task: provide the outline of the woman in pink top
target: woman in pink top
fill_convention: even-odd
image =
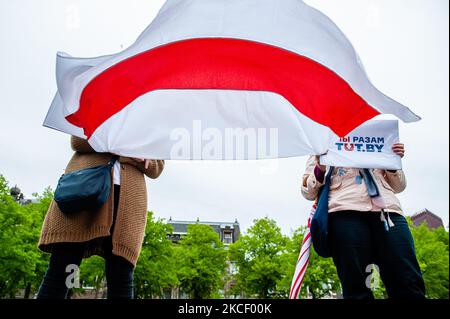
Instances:
[[[349,168],[334,168],[330,184],[329,203],[329,239],[332,256],[342,284],[344,299],[373,299],[370,282],[373,267],[377,266],[390,298],[403,299],[425,299],[424,283],[419,265],[416,257],[413,239],[399,201],[395,195],[405,190],[407,184],[403,171],[373,170]],[[303,177],[302,188],[302,193],[305,198],[312,201],[317,200],[320,188],[324,185],[326,175],[330,168],[320,165],[318,157],[311,157],[308,162],[306,171]],[[403,158],[405,154],[405,148],[403,144],[396,144],[393,148],[394,152]]]

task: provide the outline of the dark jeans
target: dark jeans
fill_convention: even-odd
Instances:
[[[66,280],[71,273],[66,273],[67,266],[71,265],[75,265],[79,267],[82,261],[86,243],[63,243],[55,245],[52,253],[49,266],[38,293],[37,299],[66,299],[68,294],[69,289],[66,284]],[[105,257],[105,268],[107,283],[107,299],[133,299],[133,280],[134,266],[124,258],[112,254],[112,238],[110,237],[104,240],[106,254]],[[120,186],[115,186],[114,190],[115,194],[114,213],[114,217],[116,217],[120,191]],[[114,222],[113,224],[112,230],[113,232]]]
[[[330,214],[329,225],[329,237],[333,257],[343,289],[344,299],[374,299],[371,289],[366,284],[371,273],[370,265],[378,265],[381,277],[390,299],[425,299],[425,286],[415,252],[414,242],[406,220],[403,216],[396,214],[389,214],[395,225],[387,231],[383,223],[380,219],[380,213],[374,213],[345,211]]]

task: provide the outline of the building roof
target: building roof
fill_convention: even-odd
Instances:
[[[427,209],[424,209],[411,216],[411,218],[413,222],[416,226],[419,226],[425,222],[426,222],[429,228],[433,229],[441,227],[445,227],[442,219],[438,216]]]
[[[173,227],[173,233],[176,234],[187,234],[189,225],[198,224],[211,226],[215,231],[219,233],[221,229],[228,229],[233,230],[237,228],[239,228],[239,224],[237,220],[234,222],[218,222],[196,221],[176,221],[171,219],[166,222],[169,224]]]

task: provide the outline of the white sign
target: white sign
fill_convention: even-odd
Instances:
[[[364,168],[398,170],[402,169],[401,157],[393,152],[392,146],[399,142],[399,124],[397,120],[373,120],[362,125],[356,129],[347,136],[342,138],[337,137],[332,140],[328,153],[322,156],[320,161],[322,165],[338,167]]]

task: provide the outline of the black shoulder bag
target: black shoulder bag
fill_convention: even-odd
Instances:
[[[329,201],[329,195],[330,189],[331,179],[334,169],[332,166],[326,177],[326,180],[320,191],[316,210],[314,215],[311,221],[311,227],[310,229],[312,242],[315,250],[319,256],[326,258],[331,257],[331,253],[329,245],[328,234]]]
[[[102,207],[108,199],[111,191],[112,169],[118,158],[116,155],[108,164],[86,169],[75,171],[68,174],[64,174],[60,179],[54,195],[54,199],[60,209],[64,214],[71,215],[84,211],[94,211]]]

